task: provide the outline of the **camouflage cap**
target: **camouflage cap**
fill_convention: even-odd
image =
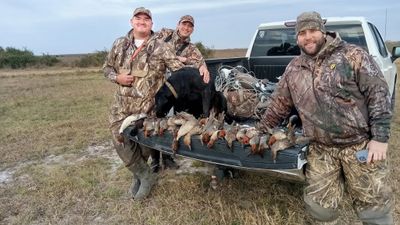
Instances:
[[[319,13],[318,13],[314,11],[310,12],[305,12],[301,14],[297,17],[296,26],[296,32],[297,34],[302,31],[309,29],[314,29],[319,30],[323,33],[326,33],[326,29],[323,21]]]
[[[152,15],[150,10],[143,7],[139,7],[135,9],[133,15],[133,16],[137,16],[136,15],[141,13],[144,14],[148,15],[150,18],[151,19],[152,19]]]
[[[185,15],[180,18],[179,23],[184,22],[190,22],[194,27],[194,20],[192,16],[188,15]]]

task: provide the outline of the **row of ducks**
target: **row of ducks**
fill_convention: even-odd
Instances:
[[[164,118],[146,117],[143,123],[143,132],[145,137],[156,136],[154,135],[163,136],[167,130],[173,135],[172,148],[174,154],[178,151],[179,145],[179,140],[183,137],[183,144],[191,150],[191,137],[199,134],[201,143],[211,149],[217,140],[221,139],[225,140],[228,148],[233,152],[233,145],[234,141],[238,141],[243,148],[247,145],[251,145],[249,154],[254,155],[264,156],[264,152],[269,149],[271,150],[272,159],[275,160],[278,151],[288,148],[297,144],[302,144],[308,141],[305,137],[295,135],[295,127],[292,122],[298,117],[292,115],[286,128],[278,128],[270,130],[266,133],[262,132],[254,126],[242,125],[234,123],[228,124],[224,122],[224,113],[217,114],[212,110],[209,117],[197,119],[191,114],[184,112],[180,112],[173,116]]]

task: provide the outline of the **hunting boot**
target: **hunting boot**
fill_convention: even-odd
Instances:
[[[153,173],[158,173],[160,169],[160,152],[156,150],[153,149],[151,152],[151,157],[152,159],[151,164],[150,166]]]
[[[131,191],[132,197],[133,199],[134,197],[138,191],[140,186],[140,180],[134,176],[133,177],[132,183],[131,187]]]
[[[138,201],[142,200],[148,196],[151,190],[151,189],[156,182],[157,178],[155,174],[153,174],[150,168],[142,159],[137,162],[135,174],[138,178],[140,182],[139,188],[137,192],[134,196],[134,200],[138,200]]]
[[[175,170],[179,168],[179,166],[174,160],[171,155],[166,154],[162,154],[162,158],[164,167],[167,168],[173,169]]]
[[[383,209],[377,210],[366,210],[358,213],[358,215],[363,225],[394,225],[394,222],[392,214],[389,208],[387,207],[383,207]]]
[[[137,176],[134,175],[135,174],[134,165],[131,164],[139,157],[135,155],[135,150],[134,150],[137,146],[129,140],[125,139],[123,143],[118,142],[113,139],[113,142],[117,152],[119,156],[127,167],[133,174],[133,178],[132,184],[130,190],[133,198],[139,189],[140,181]]]

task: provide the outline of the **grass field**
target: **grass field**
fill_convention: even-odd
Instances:
[[[142,203],[133,202],[129,197],[128,189],[132,178],[112,148],[108,131],[107,114],[113,91],[113,84],[105,80],[98,69],[84,70],[65,70],[59,71],[0,71],[0,205],[0,224],[168,224],[181,225],[215,224],[234,225],[263,224],[276,225],[303,224],[310,219],[304,212],[302,198],[302,185],[274,179],[263,174],[241,171],[239,178],[225,180],[217,191],[210,191],[209,186],[209,175],[200,172],[196,173],[185,171],[179,174],[169,171],[162,172],[150,198]],[[397,97],[396,111],[392,123],[389,158],[392,173],[390,182],[394,190],[396,200],[400,195],[400,190],[396,188],[400,181],[400,169],[396,166],[400,161],[399,147],[400,143],[400,101]],[[343,201],[340,207],[343,224],[357,224],[355,215],[348,201]],[[395,205],[395,221],[400,221],[400,204]],[[203,167],[202,163],[194,163],[192,167]],[[396,96],[400,96],[399,81]]]

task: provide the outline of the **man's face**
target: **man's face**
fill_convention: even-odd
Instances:
[[[131,26],[133,27],[134,31],[135,32],[139,33],[146,34],[150,33],[152,26],[153,25],[152,20],[147,14],[140,13],[136,15],[131,19]]]
[[[313,56],[314,56],[320,51],[323,46],[325,42],[325,38],[323,33],[319,30],[315,29],[308,29],[298,33],[297,39],[297,43],[301,50],[308,55]]]
[[[191,23],[187,21],[183,21],[185,22],[180,22],[178,25],[178,30],[180,37],[184,39],[188,37],[190,37],[190,36],[193,32],[194,28],[192,24],[193,23]]]

